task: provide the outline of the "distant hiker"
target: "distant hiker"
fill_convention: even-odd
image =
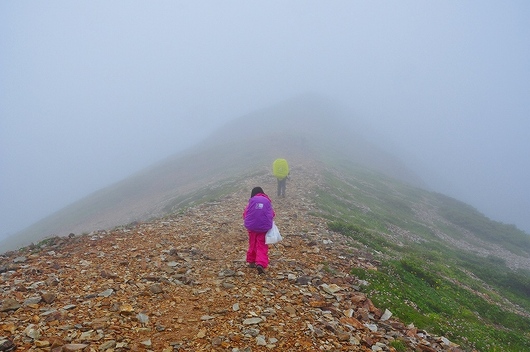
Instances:
[[[261,187],[254,187],[251,192],[251,197],[243,213],[244,225],[248,231],[249,241],[248,249],[245,260],[249,263],[249,267],[257,268],[259,274],[264,274],[269,262],[268,253],[268,246],[265,242],[265,236],[267,231],[272,227],[273,219],[275,215],[270,198],[266,195]]]
[[[278,197],[285,197],[286,186],[286,182],[289,175],[289,167],[287,161],[284,159],[280,158],[273,161],[273,174],[277,179],[278,183],[277,192]]]

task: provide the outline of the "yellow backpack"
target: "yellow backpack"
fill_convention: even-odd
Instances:
[[[280,159],[276,159],[273,163],[273,175],[277,178],[281,180],[287,177],[289,173],[289,167],[287,162],[285,159],[279,158]]]

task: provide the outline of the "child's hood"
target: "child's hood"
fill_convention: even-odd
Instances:
[[[259,196],[265,197],[267,199],[272,203],[272,201],[269,197],[269,196],[264,193],[259,193],[254,196],[254,197]],[[245,218],[248,210],[248,203],[243,212],[243,218]],[[272,211],[273,217],[275,217],[275,212],[273,208]],[[253,198],[252,196],[251,198]]]
[[[272,204],[272,201],[269,197],[269,196],[264,193],[259,193],[257,194],[253,197],[260,196],[267,198]]]

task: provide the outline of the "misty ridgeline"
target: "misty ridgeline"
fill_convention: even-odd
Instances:
[[[490,220],[471,207],[452,198],[425,190],[424,182],[406,167],[403,162],[374,144],[351,126],[351,116],[329,103],[308,96],[244,116],[218,130],[203,143],[76,202],[3,242],[2,247],[13,251],[0,256],[2,328],[5,334],[0,333],[0,352],[14,349],[56,350],[277,350],[442,351],[481,350],[521,351],[530,346],[530,240],[526,234],[512,226]],[[284,241],[270,248],[271,265],[265,277],[259,277],[245,265],[246,236],[240,215],[253,187],[258,185],[271,195]],[[287,198],[275,198],[276,181],[271,172],[272,161],[279,157],[288,159],[292,172],[287,184]]]

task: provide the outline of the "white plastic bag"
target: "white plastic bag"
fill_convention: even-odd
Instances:
[[[268,244],[273,244],[278,242],[282,240],[282,237],[275,223],[273,221],[273,225],[272,227],[266,234],[265,239],[265,243]]]

